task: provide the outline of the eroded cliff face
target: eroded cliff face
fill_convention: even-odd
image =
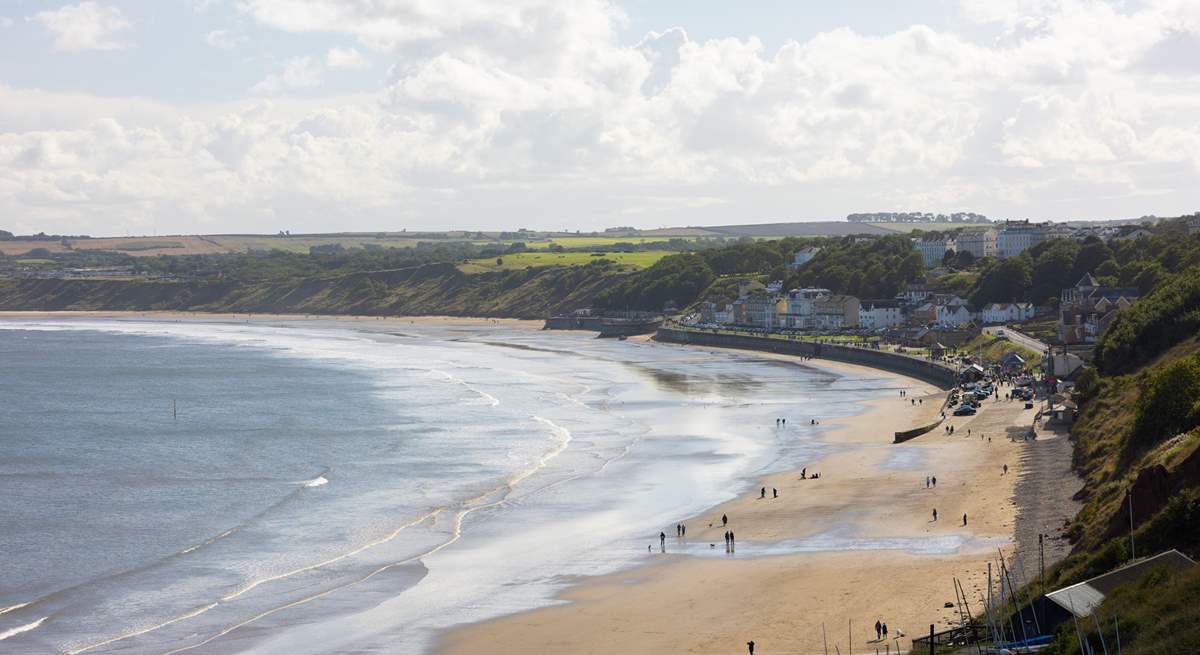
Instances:
[[[158,310],[381,315],[437,315],[542,318],[550,314],[590,306],[595,293],[625,277],[625,273],[591,266],[541,268],[466,275],[450,264],[434,264],[412,268],[362,273],[333,277],[250,282],[218,280],[178,282],[127,280],[62,280],[52,279],[0,281],[0,310],[58,311],[65,310],[148,311]]]

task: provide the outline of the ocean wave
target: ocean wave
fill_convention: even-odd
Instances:
[[[0,633],[0,641],[4,640],[22,633],[30,631],[40,626],[49,617],[43,617],[35,621],[21,626],[19,626]]]
[[[439,369],[426,369],[431,372],[443,376],[447,382],[457,384],[477,395],[491,406],[496,408],[500,403],[499,399],[473,386],[464,380],[459,378]]]
[[[510,478],[507,485],[512,488],[546,466],[550,461],[565,450],[572,439],[572,435],[570,431],[548,419],[533,414],[534,420],[548,427],[558,439],[558,443],[539,458],[534,465]]]
[[[313,488],[322,486],[328,484],[328,480],[323,476],[319,476],[313,479],[309,480],[302,483],[304,487],[309,488]]]
[[[27,601],[26,603],[22,603],[3,608],[0,608],[0,615],[1,615],[20,609],[29,605]]]

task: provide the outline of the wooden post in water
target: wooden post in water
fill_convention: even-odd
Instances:
[[[177,402],[174,398],[172,402],[173,412],[173,419],[177,421]]]
[[[935,648],[934,641],[934,624],[930,624],[929,631],[929,655],[934,655]]]

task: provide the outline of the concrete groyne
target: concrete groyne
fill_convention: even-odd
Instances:
[[[880,369],[912,377],[935,385],[943,389],[950,389],[956,385],[956,371],[951,367],[941,363],[879,350],[805,340],[746,335],[671,327],[660,327],[653,339],[664,342],[734,348],[797,355],[832,360]]]

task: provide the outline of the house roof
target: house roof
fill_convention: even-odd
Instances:
[[[1196,566],[1196,562],[1173,549],[1148,558],[1129,564],[1088,580],[1049,593],[1045,596],[1057,605],[1078,617],[1085,617],[1090,615],[1094,609],[1102,603],[1106,595],[1122,584],[1134,581],[1155,568],[1164,567],[1176,570],[1184,570]]]
[[[1083,277],[1078,281],[1075,287],[1096,287],[1100,285],[1090,273],[1085,273]]]

